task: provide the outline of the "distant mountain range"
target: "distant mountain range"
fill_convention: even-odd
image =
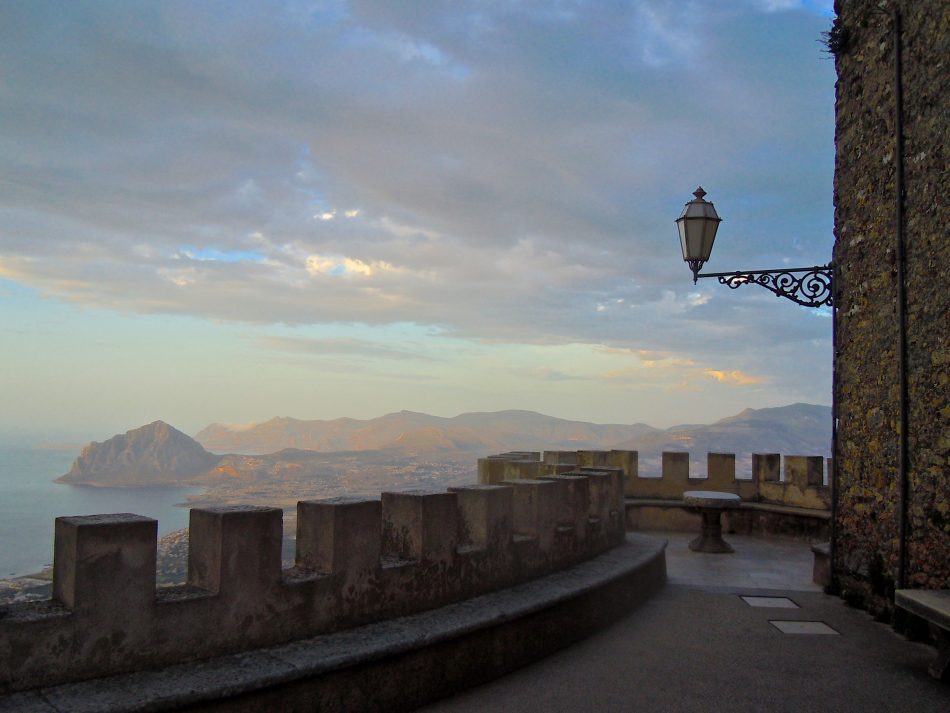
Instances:
[[[403,411],[368,420],[344,418],[332,420],[301,420],[290,418],[275,418],[262,423],[243,426],[212,424],[198,433],[194,438],[211,452],[270,453],[283,448],[294,448],[324,452],[390,449],[431,451],[452,450],[486,454],[517,448],[593,448],[623,441],[658,430],[644,424],[626,425],[604,425],[560,419],[529,411],[510,410],[497,412],[467,413],[448,418],[408,411]]]
[[[289,418],[275,418],[262,423],[241,426],[213,424],[198,433],[195,439],[211,452],[270,453],[285,447],[325,452],[391,449],[426,451],[452,450],[484,454],[513,450],[586,449],[614,448],[647,451],[680,450],[745,453],[764,452],[827,454],[830,448],[831,428],[831,411],[829,407],[799,403],[778,408],[750,409],[708,425],[681,425],[662,430],[642,423],[630,425],[599,424],[555,418],[534,412],[513,410],[483,413],[466,413],[450,419],[406,411],[371,419],[300,420]]]
[[[760,452],[827,456],[830,448],[831,412],[827,406],[796,404],[777,408],[751,409],[709,425],[683,425],[661,430],[644,424],[597,424],[559,419],[528,411],[505,411],[489,413],[466,413],[450,419],[406,411],[371,419],[300,420],[284,417],[245,426],[212,424],[192,438],[160,421],[85,447],[69,471],[58,482],[103,485],[241,484],[245,485],[291,481],[308,482],[331,473],[343,479],[362,463],[379,471],[381,463],[401,463],[396,472],[405,474],[408,462],[469,463],[473,472],[475,458],[509,450],[631,449],[641,451],[641,462],[651,462],[664,450],[689,450],[697,459],[707,452],[730,452],[739,455]]]

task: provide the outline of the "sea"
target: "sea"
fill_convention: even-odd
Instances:
[[[54,520],[59,516],[123,513],[133,513],[157,519],[159,536],[188,526],[188,507],[179,507],[191,495],[203,492],[203,488],[168,487],[112,488],[59,484],[52,481],[68,471],[72,463],[79,454],[79,449],[0,447],[0,580],[35,573],[52,564],[53,552]]]

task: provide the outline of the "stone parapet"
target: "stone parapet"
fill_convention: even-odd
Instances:
[[[505,589],[394,620],[387,620],[231,655],[218,656],[147,671],[126,673],[93,680],[0,695],[0,711],[59,713],[63,711],[95,711],[99,713],[126,713],[130,711],[219,711],[257,713],[264,711],[319,711],[323,713],[409,710],[518,669],[590,635],[625,616],[662,588],[666,580],[664,540],[628,534],[623,544],[577,564]]]
[[[505,473],[520,481],[543,478],[550,474],[548,469],[559,469],[559,474],[579,474],[591,476],[600,473],[614,473],[611,487],[620,489],[624,498],[632,499],[679,500],[685,490],[705,489],[738,494],[744,502],[759,502],[791,507],[830,511],[831,488],[824,484],[826,459],[821,456],[766,454],[753,454],[751,472],[738,477],[735,453],[707,453],[707,478],[690,477],[690,454],[686,452],[662,452],[662,472],[659,477],[642,476],[639,471],[639,455],[637,451],[612,450],[590,451],[547,451],[536,460],[526,459],[525,453],[501,454],[479,460],[479,482],[486,484],[501,482]],[[590,484],[591,507],[596,511],[600,489],[600,480],[594,478]],[[593,517],[607,517],[608,513],[592,512]],[[827,472],[831,472],[830,459],[827,459]]]
[[[502,467],[515,462],[515,473],[534,475],[494,484],[453,488],[447,492],[416,491],[382,494],[381,498],[343,498],[299,502],[295,567],[281,569],[282,511],[276,508],[246,506],[192,509],[190,516],[187,585],[155,589],[156,521],[133,514],[58,518],[55,527],[53,600],[11,604],[0,608],[0,693],[25,690],[241,652],[424,611],[543,576],[603,553],[624,541],[623,470],[606,466],[577,468],[569,464],[554,464],[542,471],[540,453],[519,453],[484,461]]]

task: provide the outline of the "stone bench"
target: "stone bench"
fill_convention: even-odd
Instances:
[[[813,566],[813,582],[824,587],[831,583],[831,570],[830,543],[817,543],[811,547],[814,559]]]
[[[760,533],[797,538],[813,542],[826,540],[830,534],[831,512],[826,510],[799,507],[768,502],[742,501],[737,508],[729,511],[726,517],[729,527],[728,531],[737,534],[747,534]],[[695,528],[695,515],[689,512],[689,508],[681,499],[665,498],[634,498],[626,497],[625,502],[628,530],[689,531]]]
[[[931,676],[942,681],[950,681],[950,590],[920,590],[900,589],[895,592],[895,602],[896,606],[927,621],[937,641],[938,653],[928,669]]]

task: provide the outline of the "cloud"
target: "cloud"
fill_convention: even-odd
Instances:
[[[746,374],[738,370],[726,371],[710,369],[705,369],[703,373],[710,378],[722,383],[729,383],[743,386],[763,384],[766,380],[762,378]]]
[[[420,360],[427,360],[431,358],[415,351],[401,349],[385,344],[349,337],[325,338],[314,338],[268,335],[258,340],[261,347],[269,350],[316,356],[338,356],[359,357],[375,359]]]
[[[214,247],[208,247],[198,248],[190,246],[182,246],[179,250],[180,254],[192,260],[199,261],[242,262],[261,262],[264,258],[257,252],[246,250],[220,250]],[[151,252],[147,246],[137,246],[142,251],[142,255],[147,258],[151,256]]]
[[[727,370],[713,369],[691,358],[640,352],[638,364],[607,371],[600,374],[599,378],[606,381],[633,383],[658,383],[670,390],[702,391],[699,381],[706,379],[735,386],[746,386],[761,385],[769,382],[766,378],[749,374],[739,370]]]
[[[814,40],[828,22],[813,9],[779,2],[676,3],[319,3],[129,2],[114,7],[70,2],[51,23],[42,7],[20,3],[4,9],[0,46],[4,75],[0,144],[0,272],[52,299],[134,314],[171,314],[256,325],[429,324],[448,337],[512,344],[590,344],[736,367],[737,373],[760,373],[805,392],[827,386],[830,368],[809,366],[802,353],[830,365],[830,327],[751,287],[694,286],[679,258],[673,220],[697,183],[703,183],[724,219],[711,269],[825,262],[830,254],[834,71]]]
[[[515,369],[511,372],[521,378],[525,378],[544,381],[572,381],[587,380],[588,377],[574,374],[570,374],[560,370],[547,367],[538,367],[526,369]]]
[[[344,257],[329,257],[318,255],[309,255],[306,260],[306,270],[311,275],[328,275],[338,277],[345,277],[356,276],[369,277],[380,272],[394,272],[398,269],[384,261],[373,261],[368,263],[359,259]]]

